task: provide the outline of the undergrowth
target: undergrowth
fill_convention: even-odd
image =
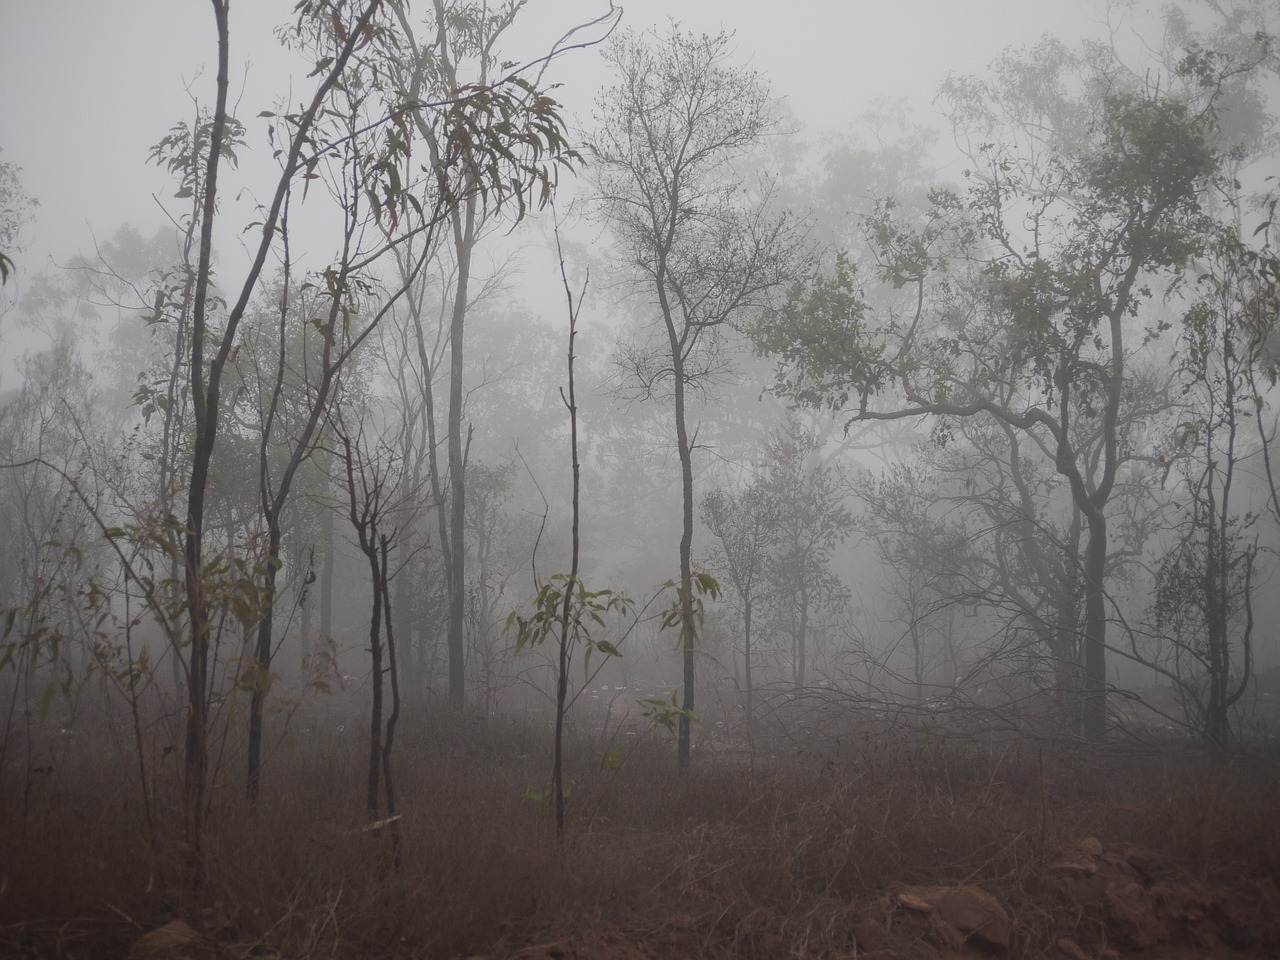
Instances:
[[[206,843],[207,879],[197,890],[185,883],[177,801],[181,767],[162,717],[152,722],[146,780],[153,792],[149,830],[138,766],[106,724],[48,730],[4,772],[0,798],[0,954],[43,958],[122,956],[140,933],[179,917],[238,956],[358,957],[498,957],[586,929],[660,930],[673,922],[700,932],[708,956],[834,955],[850,949],[855,910],[901,884],[974,883],[997,895],[1013,917],[1025,956],[1044,937],[1034,892],[1054,853],[1087,837],[1144,845],[1186,874],[1209,881],[1280,876],[1280,839],[1269,814],[1280,789],[1280,764],[1270,752],[1214,757],[1188,745],[1075,747],[958,738],[932,727],[788,730],[785,737],[706,736],[689,774],[678,774],[673,746],[661,731],[630,730],[605,741],[582,719],[569,757],[568,835],[559,847],[545,797],[550,765],[549,734],[539,719],[465,716],[444,707],[409,712],[396,745],[401,851],[394,866],[389,832],[363,830],[363,726],[298,716],[280,734],[267,765],[257,814],[246,807],[234,748],[214,774]]]

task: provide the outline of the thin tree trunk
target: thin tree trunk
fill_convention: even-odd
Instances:
[[[458,271],[450,332],[450,384],[448,422],[448,462],[450,489],[450,534],[448,546],[449,631],[448,636],[449,668],[449,693],[452,704],[460,708],[465,700],[465,462],[462,432],[465,322],[468,302],[472,252],[475,236],[475,199],[467,198],[464,219],[453,218]]]
[[[802,585],[799,592],[800,607],[797,634],[797,669],[795,686],[799,689],[804,687],[806,682],[806,658],[807,630],[809,615],[809,601],[807,587]]]
[[[325,518],[322,525],[323,535],[323,557],[321,569],[319,594],[320,608],[319,636],[323,642],[327,642],[332,639],[333,588],[335,569],[335,550],[334,525],[336,521],[336,512],[332,509],[327,509]]]
[[[746,716],[749,731],[754,715],[754,697],[752,673],[752,639],[751,635],[752,619],[752,605],[750,600],[744,600],[744,674],[746,690]]]
[[[382,645],[380,632],[383,613],[382,609],[383,595],[376,547],[362,536],[362,546],[369,561],[373,588],[372,593],[372,611],[369,632],[371,660],[372,699],[370,726],[370,750],[367,777],[367,813],[370,823],[378,820],[378,808],[379,778],[382,767],[382,720],[383,688]]]
[[[678,728],[678,764],[682,771],[688,769],[691,757],[691,724],[695,703],[694,616],[691,554],[693,533],[693,493],[692,452],[685,419],[685,391],[683,359],[678,348],[674,352],[675,368],[674,381],[676,430],[682,480],[682,532],[679,550],[680,578],[679,597],[681,612],[681,644],[683,668],[683,693]]]
[[[1092,510],[1087,515],[1089,535],[1085,553],[1085,602],[1086,614],[1084,648],[1084,693],[1082,705],[1083,730],[1089,740],[1101,740],[1106,734],[1106,618],[1104,584],[1107,549],[1107,520],[1100,510]]]
[[[217,179],[226,126],[229,79],[229,39],[227,0],[213,0],[217,34],[218,58],[215,107],[206,163],[205,192],[194,300],[192,332],[191,381],[195,427],[186,515],[187,532],[184,537],[184,582],[191,642],[190,646],[184,770],[184,828],[194,884],[203,881],[203,829],[207,744],[209,613],[203,592],[202,536],[208,475],[217,431],[219,369],[211,369],[206,383],[204,356],[206,312],[210,282],[214,223],[217,206]]]
[[[399,829],[391,757],[401,704],[397,651],[393,623],[388,562],[388,537],[384,533],[380,538],[380,578],[378,584],[383,596],[387,654],[391,696],[391,710],[387,717],[381,753],[382,773],[387,816],[393,844],[393,864],[398,870],[401,862]]]
[[[246,795],[251,810],[255,808],[259,793],[264,706],[270,680],[277,573],[281,546],[281,529],[274,515],[269,530],[269,544],[266,566],[263,576],[263,614],[258,624],[251,689],[247,755]]]

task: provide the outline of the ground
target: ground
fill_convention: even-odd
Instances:
[[[129,760],[129,724],[58,727],[49,744],[32,744],[26,778],[8,771],[0,817],[0,955],[43,960],[126,956],[130,960],[316,958],[444,960],[761,960],[765,958],[1206,960],[1280,957],[1280,830],[1274,818],[1280,758],[1267,744],[1240,745],[1226,756],[1185,741],[1119,740],[1087,745],[861,718],[806,706],[742,735],[705,720],[692,770],[681,775],[664,730],[581,718],[569,744],[566,832],[558,842],[546,798],[550,731],[538,718],[458,715],[444,708],[408,712],[396,742],[396,829],[365,830],[366,737],[357,717],[305,712],[277,721],[258,811],[245,807],[234,726],[212,780],[202,874],[194,882],[180,828],[180,760],[160,719],[147,724],[146,752]]]

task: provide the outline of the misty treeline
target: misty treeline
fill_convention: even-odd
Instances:
[[[678,762],[750,735],[788,704],[816,700],[879,716],[1088,740],[1119,730],[1182,732],[1218,746],[1265,728],[1258,674],[1276,664],[1277,430],[1277,56],[1270,3],[1187,4],[1145,24],[1142,48],[1043,39],[939,90],[946,131],[919,126],[899,101],[881,101],[848,133],[802,133],[731,34],[629,30],[610,7],[528,65],[504,60],[503,47],[532,14],[522,3],[301,2],[280,35],[285,50],[313,65],[306,85],[233,116],[229,88],[235,42],[226,0],[212,0],[216,85],[157,141],[150,158],[171,176],[170,227],[148,237],[127,226],[60,269],[16,280],[36,210],[13,164],[0,164],[0,244],[6,335],[30,344],[5,372],[0,427],[3,778],[30,782],[32,729],[122,722],[121,776],[137,777],[151,824],[159,753],[178,755],[185,845],[197,870],[211,777],[238,770],[250,804],[270,781],[270,755],[301,709],[357,697],[369,749],[361,777],[370,821],[395,817],[392,752],[398,717],[437,697],[480,717],[556,704],[556,737],[567,710],[626,710],[675,735]],[[609,74],[589,116],[572,121],[543,77],[566,58],[601,58]],[[225,199],[248,187],[259,202],[253,222],[232,221]],[[715,727],[698,722],[701,702],[724,708]]]

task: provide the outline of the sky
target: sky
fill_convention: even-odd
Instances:
[[[20,164],[28,192],[41,203],[18,265],[24,273],[93,249],[94,237],[105,239],[127,222],[150,234],[166,216],[152,196],[166,198],[173,190],[163,172],[147,163],[148,151],[175,122],[193,116],[193,96],[211,102],[216,51],[211,5],[193,0],[0,0],[0,158]],[[735,30],[739,56],[769,76],[774,94],[787,97],[794,115],[811,131],[845,130],[873,100],[902,95],[927,121],[933,94],[948,72],[979,73],[1005,46],[1030,44],[1047,31],[1069,42],[1103,32],[1102,0],[731,0],[636,0],[625,5],[623,25],[642,30],[676,17],[689,30]],[[292,70],[271,31],[289,18],[294,0],[231,0],[232,96],[240,98],[239,116],[249,124],[250,146],[265,145],[265,122],[252,120],[292,86],[297,97],[306,89],[305,70]],[[533,58],[570,25],[607,10],[607,0],[529,0],[511,56]],[[572,113],[586,119],[596,90],[607,80],[595,51],[578,51],[556,66],[561,98]],[[265,192],[273,180],[269,167],[259,177],[247,166],[240,185]]]

